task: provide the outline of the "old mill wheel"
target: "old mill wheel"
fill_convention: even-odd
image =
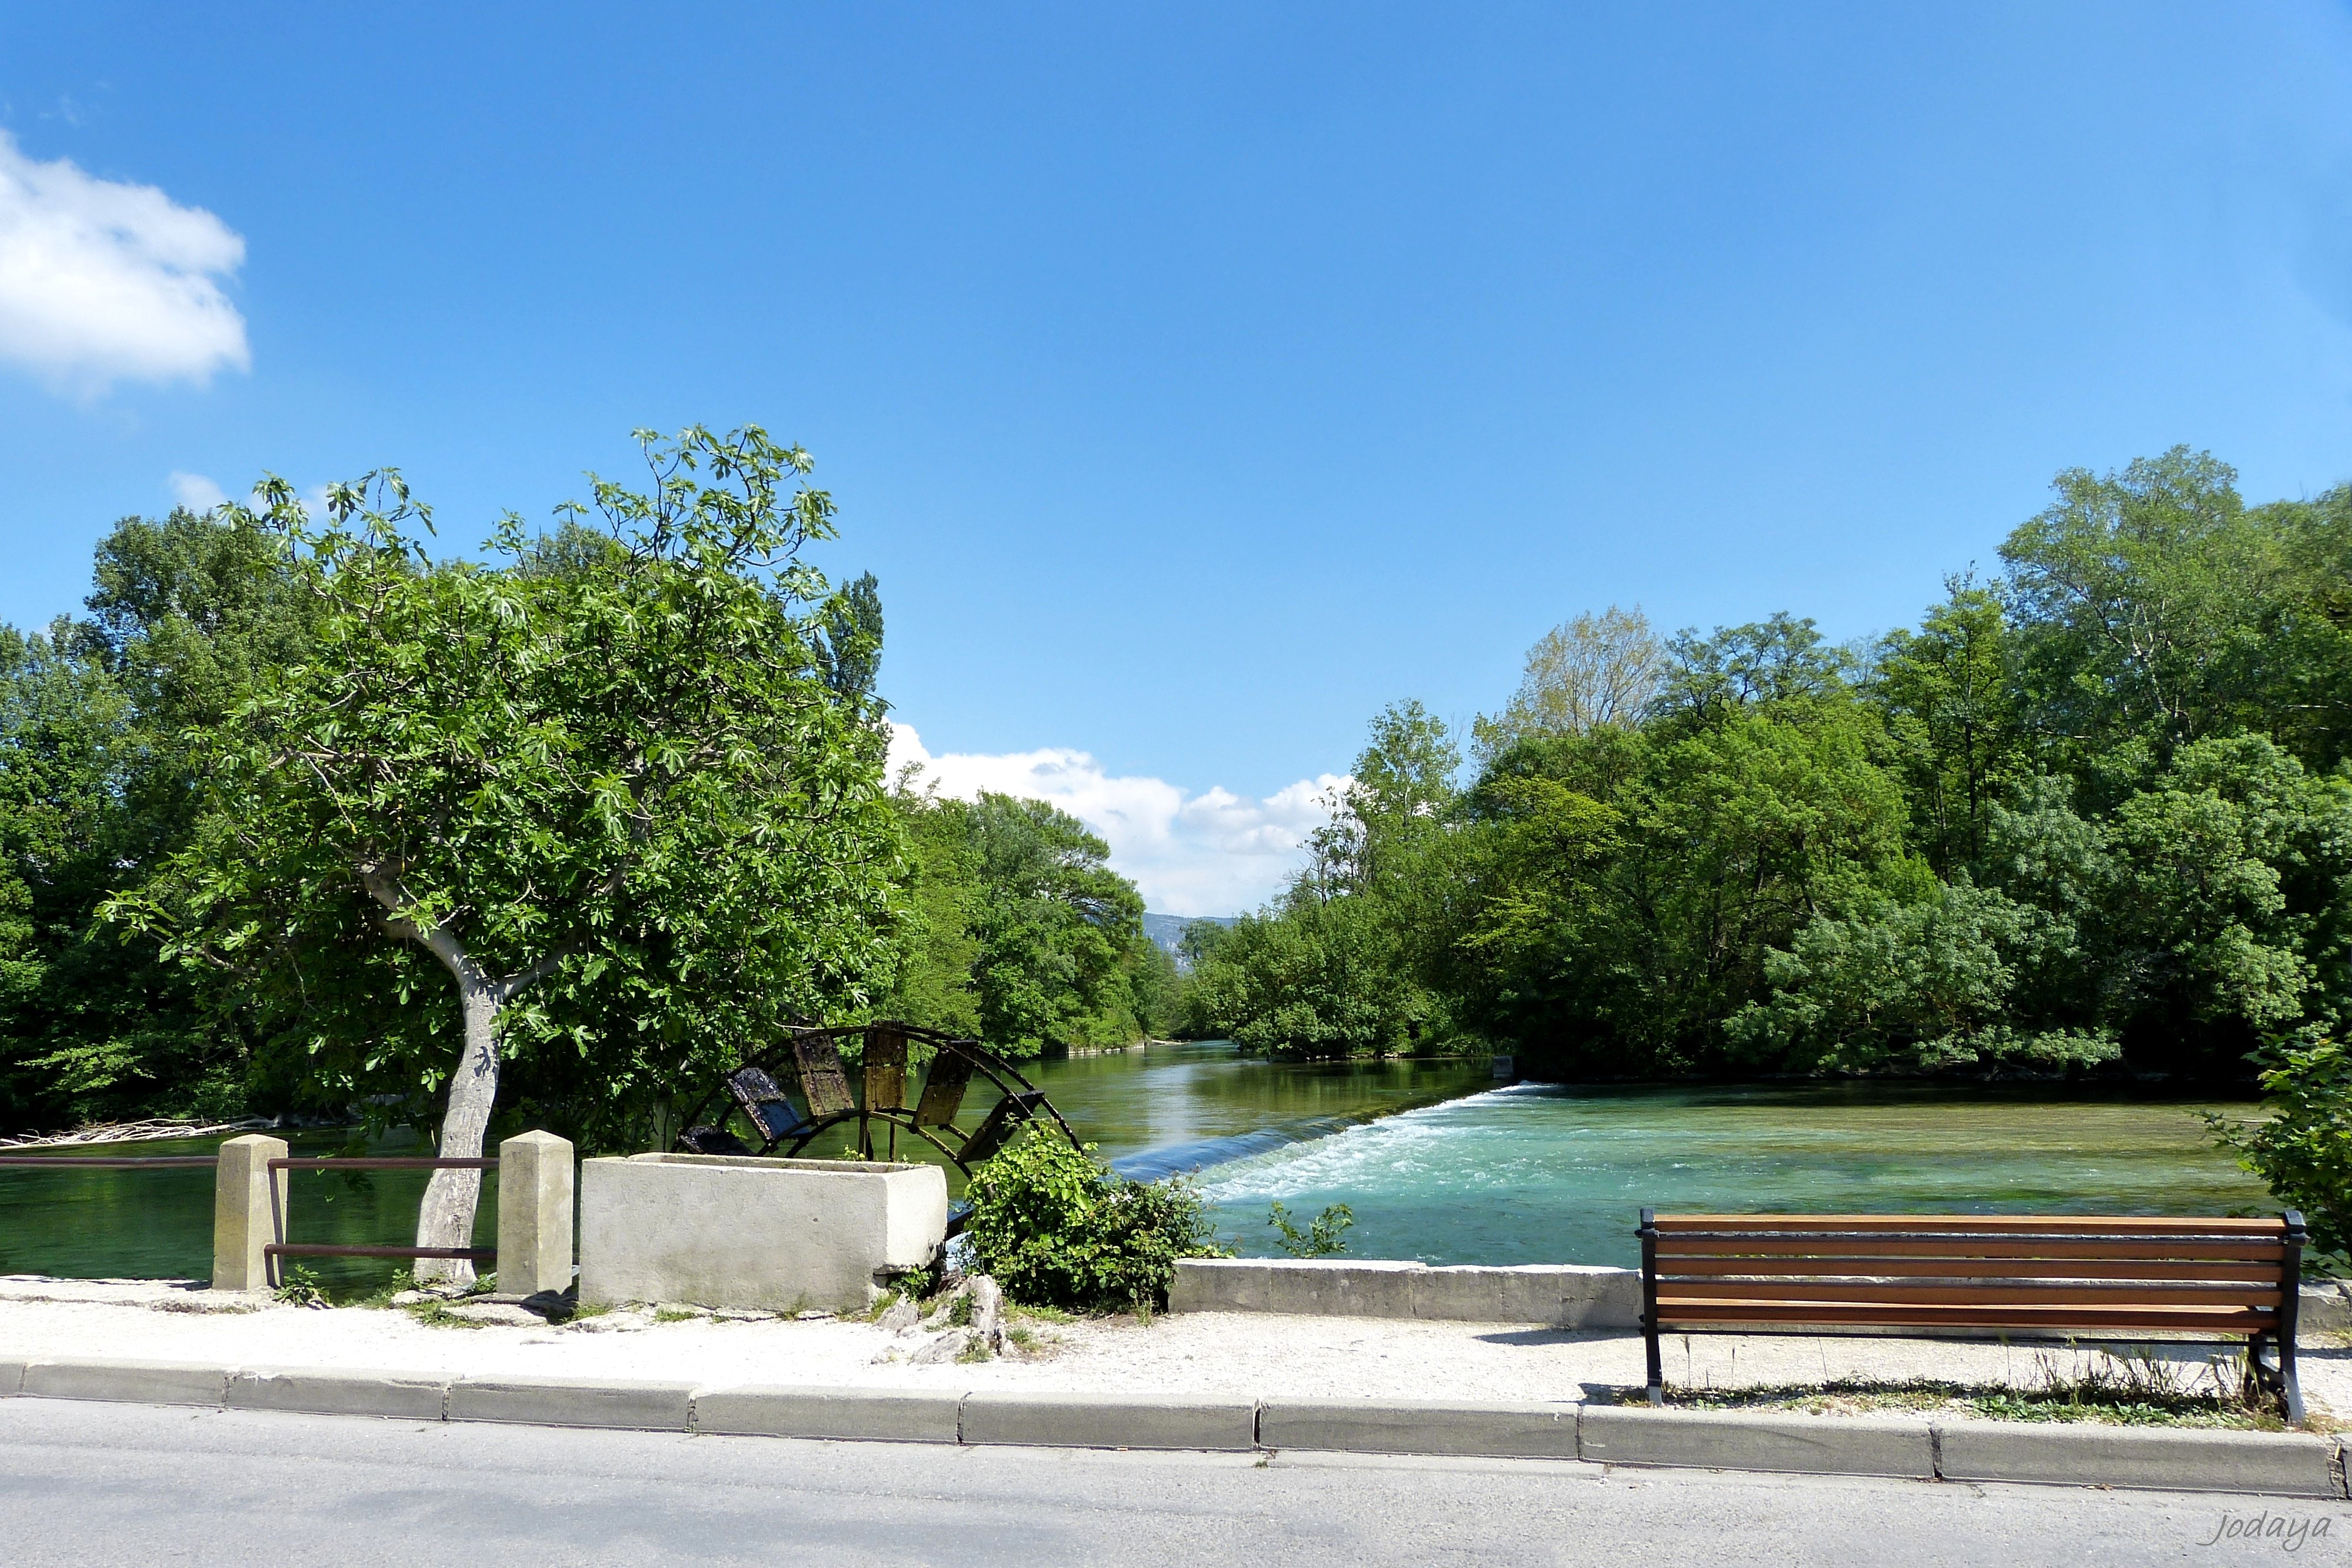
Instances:
[[[695,1108],[677,1144],[683,1153],[795,1156],[824,1132],[856,1122],[855,1148],[860,1158],[895,1158],[901,1130],[938,1149],[967,1176],[1031,1120],[1046,1119],[1077,1147],[1078,1139],[1047,1097],[1005,1060],[975,1041],[899,1021],[794,1030],[783,1043],[749,1059],[723,1077]],[[999,1096],[967,1133],[957,1122],[976,1078],[993,1085]],[[855,1036],[861,1040],[856,1088],[842,1060],[841,1042]],[[919,1094],[910,1092],[917,1054],[926,1049],[929,1055]]]

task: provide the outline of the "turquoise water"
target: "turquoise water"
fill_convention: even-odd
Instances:
[[[1479,1093],[1208,1167],[1200,1177],[1231,1241],[1247,1256],[1277,1252],[1265,1216],[1276,1199],[1301,1217],[1345,1202],[1356,1215],[1349,1249],[1353,1255],[1450,1263],[1638,1263],[1633,1232],[1643,1206],[1664,1211],[2221,1213],[2275,1210],[2264,1186],[2214,1148],[2195,1111],[2210,1107],[2245,1116],[2254,1109],[2244,1102],[2051,1095],[2049,1092],[1869,1087],[1660,1087],[1588,1089],[1524,1084]]]

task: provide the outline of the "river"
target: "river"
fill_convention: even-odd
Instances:
[[[2247,1102],[2114,1091],[1865,1085],[1571,1087],[1493,1084],[1482,1062],[1268,1063],[1206,1041],[1036,1063],[1030,1074],[1103,1157],[1140,1178],[1192,1171],[1216,1207],[1222,1236],[1245,1256],[1278,1252],[1267,1211],[1277,1199],[1302,1223],[1329,1203],[1351,1207],[1350,1255],[1433,1262],[1632,1262],[1637,1209],[2222,1213],[2275,1208],[2263,1186],[2212,1146],[2195,1112],[2252,1114]],[[0,1171],[0,1272],[89,1277],[194,1277],[208,1271],[211,1179],[207,1171]],[[412,1232],[422,1175],[378,1173],[364,1177],[299,1175],[290,1212],[293,1239],[395,1243]],[[319,1261],[317,1272],[344,1285],[383,1275],[386,1264]],[[207,1153],[209,1142],[78,1149],[77,1153]],[[298,1135],[299,1152],[328,1153],[342,1134]],[[479,1245],[493,1245],[494,1181],[486,1193]]]

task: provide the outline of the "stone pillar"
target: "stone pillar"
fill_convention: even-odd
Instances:
[[[273,1200],[273,1184],[268,1162],[288,1155],[286,1141],[264,1134],[247,1134],[226,1140],[219,1145],[216,1176],[212,1288],[218,1291],[261,1291],[270,1288],[264,1247],[278,1239],[280,1214]]]
[[[503,1141],[499,1149],[498,1290],[500,1295],[528,1296],[549,1291],[562,1292],[572,1284],[575,1181],[574,1147],[570,1142],[542,1131],[531,1131]]]

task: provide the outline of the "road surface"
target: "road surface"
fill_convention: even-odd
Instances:
[[[784,1568],[1265,1565],[1610,1564],[1612,1568],[1784,1563],[2063,1565],[2352,1561],[2352,1504],[2293,1500],[1685,1471],[1622,1470],[1561,1462],[1181,1454],[837,1443],[210,1411],[16,1398],[0,1401],[0,1561],[10,1563],[550,1564],[757,1563]],[[2223,1534],[2227,1522],[2263,1517],[2305,1530],[2299,1545]]]

